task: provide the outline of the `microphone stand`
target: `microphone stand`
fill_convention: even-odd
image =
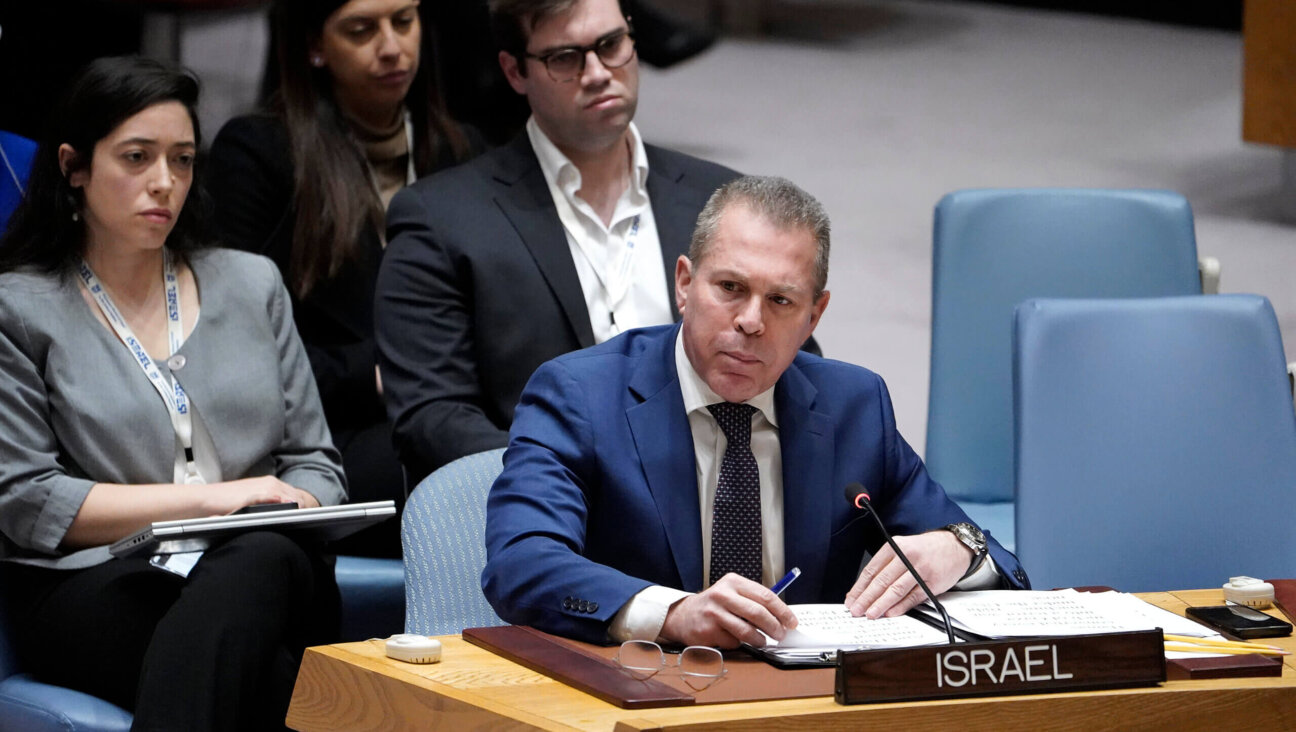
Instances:
[[[1087,635],[997,639],[957,643],[950,616],[890,534],[872,505],[867,491],[857,482],[845,487],[845,495],[852,505],[870,515],[895,553],[915,579],[942,618],[949,644],[887,649],[838,650],[834,699],[841,704],[888,702],[1003,694],[1038,693],[1155,685],[1166,679],[1164,639],[1160,629]]]
[[[898,546],[889,532],[873,509],[867,493],[861,491],[853,498],[853,504],[872,517],[875,523],[896,555],[915,579],[917,583],[926,594],[929,600],[939,613],[943,621],[949,644],[953,645],[957,642],[950,619],[944,607],[927,585],[921,575],[915,568],[904,553]]]

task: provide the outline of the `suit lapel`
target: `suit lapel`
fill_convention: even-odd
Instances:
[[[698,207],[696,202],[684,200],[680,194],[682,188],[678,185],[684,176],[683,172],[663,161],[653,146],[645,145],[649,164],[647,187],[659,239],[670,305],[673,317],[677,322],[680,317],[674,295],[674,275],[678,253],[687,252],[695,223]]]
[[[522,133],[505,147],[499,150],[494,180],[499,184],[495,202],[528,249],[563,311],[580,347],[594,346],[594,338],[580,280],[573,263],[569,246],[546,181],[526,134]]]
[[[701,524],[693,443],[674,363],[674,346],[678,327],[663,330],[658,343],[640,358],[629,383],[630,390],[640,402],[626,411],[640,462],[666,534],[683,590],[695,592],[702,589],[702,557]]]
[[[831,529],[832,509],[824,503],[837,495],[837,489],[831,485],[835,455],[832,424],[828,415],[812,410],[817,391],[793,363],[779,380],[775,394],[783,468],[785,560],[786,568],[800,567],[803,575],[788,589],[787,602],[819,602],[822,590]]]

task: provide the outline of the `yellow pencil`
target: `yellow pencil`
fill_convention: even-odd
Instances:
[[[1198,645],[1217,645],[1227,647],[1250,648],[1273,650],[1284,650],[1279,646],[1241,641],[1235,641],[1219,639],[1211,639],[1165,633],[1164,637],[1166,641],[1188,643]]]
[[[1202,645],[1174,643],[1168,642],[1163,645],[1166,651],[1197,653],[1205,653],[1231,655],[1244,655],[1251,654],[1285,656],[1292,654],[1288,651],[1279,649],[1247,648],[1226,647],[1215,645]]]

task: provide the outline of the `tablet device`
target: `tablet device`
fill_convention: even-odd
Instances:
[[[155,554],[165,554],[204,550],[224,539],[251,530],[270,530],[304,536],[321,541],[336,540],[396,514],[394,500],[381,501],[311,508],[299,508],[155,522],[149,526],[111,545],[109,549],[112,556],[121,557]]]

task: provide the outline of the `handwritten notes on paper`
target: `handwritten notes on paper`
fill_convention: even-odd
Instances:
[[[1144,630],[1162,628],[1167,632],[1203,637],[1214,635],[1213,631],[1192,621],[1147,603],[1132,595],[1117,592],[1083,593],[1072,590],[1051,591],[982,591],[945,593],[940,598],[956,627],[983,636],[996,638],[1069,635]]]
[[[947,638],[943,632],[911,617],[880,618],[875,620],[853,617],[844,605],[830,604],[792,605],[799,627],[787,633],[782,641],[775,644],[782,648],[888,648],[936,644],[946,642]]]
[[[1207,638],[1220,636],[1208,628],[1128,594],[1116,592],[1083,593],[1072,590],[1040,591],[995,591],[949,592],[940,597],[956,629],[987,638],[1015,638],[1084,635],[1160,628],[1169,633]],[[830,660],[836,650],[911,647],[944,643],[948,640],[931,605],[920,606],[906,616],[871,620],[861,617],[852,617],[844,605],[832,604],[792,605],[799,627],[787,633],[781,643],[767,638],[766,653],[784,660],[811,659]],[[928,623],[913,616],[919,612],[927,616]]]

